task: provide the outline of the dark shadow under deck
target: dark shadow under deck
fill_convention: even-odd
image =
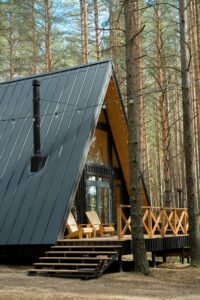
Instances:
[[[176,250],[174,251],[180,250],[180,251],[184,248],[189,248],[189,235],[179,235],[177,236],[169,235],[165,237],[159,236],[155,236],[152,238],[145,236],[145,243],[147,252],[162,252],[171,251]],[[118,240],[117,236],[111,237],[95,238],[85,239],[76,239],[62,240],[72,245],[82,244],[83,245],[87,245],[91,243],[95,243],[93,244],[98,245],[105,244],[103,245],[117,244],[122,246],[122,255],[129,254],[133,253],[132,252],[132,242],[131,235],[125,235],[123,239],[124,240]]]
[[[152,255],[161,256],[165,257],[173,253],[177,253],[177,256],[182,255],[184,251],[189,251],[190,246],[189,243],[189,235],[181,235],[175,236],[171,235],[166,237],[159,236],[151,238],[145,236],[145,243],[147,252],[151,252]],[[17,263],[26,262],[31,263],[37,260],[39,256],[42,256],[44,252],[48,250],[52,245],[46,245],[42,247],[39,245],[32,246],[30,245],[25,245],[21,246],[0,246],[0,263],[11,262]],[[77,239],[67,239],[59,240],[59,243],[63,244],[72,245],[109,245],[121,245],[121,255],[126,255],[132,253],[132,244],[131,235],[126,235],[122,240],[118,240],[117,236],[111,237],[109,236],[101,238]]]

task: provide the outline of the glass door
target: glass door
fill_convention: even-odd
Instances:
[[[98,186],[99,202],[99,212],[100,218],[102,223],[110,223],[111,221],[111,213],[110,188],[109,183],[105,182],[100,182]]]
[[[90,183],[87,183],[86,190],[86,196],[87,210],[90,211],[97,211],[97,188],[94,182]]]
[[[89,211],[96,211],[102,223],[110,223],[111,221],[112,212],[111,201],[111,196],[110,183],[105,181],[97,181],[87,180],[86,183],[86,210]]]

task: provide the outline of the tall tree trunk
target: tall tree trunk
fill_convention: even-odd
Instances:
[[[188,203],[189,225],[190,238],[191,256],[191,264],[196,267],[200,267],[200,231],[198,227],[198,219],[199,215],[197,209],[197,202],[195,192],[194,165],[194,152],[192,126],[192,120],[191,103],[189,85],[189,63],[191,58],[189,57],[187,31],[186,6],[186,0],[179,0],[180,41],[181,55],[181,70],[183,110],[184,142],[185,159],[186,169],[186,175],[187,197]]]
[[[146,255],[145,242],[143,234],[142,218],[141,197],[139,190],[140,172],[139,138],[139,122],[137,118],[138,106],[138,96],[140,92],[138,88],[138,77],[140,74],[138,67],[139,55],[140,51],[139,24],[138,20],[139,16],[138,11],[138,0],[125,0],[124,4],[125,10],[125,26],[126,58],[127,85],[128,111],[129,146],[130,193],[131,211],[132,236],[133,252],[135,266],[135,270],[147,274],[149,273],[149,267]]]
[[[199,174],[200,170],[199,168],[200,158],[200,117],[199,113],[200,107],[200,66],[199,55],[199,51],[198,47],[200,46],[198,43],[198,26],[199,28],[198,19],[198,15],[196,12],[197,7],[195,2],[197,1],[193,0],[192,0],[189,7],[189,18],[191,22],[191,35],[192,57],[192,66],[193,66],[192,70],[193,76],[192,78],[195,78],[195,81],[192,81],[192,85],[194,88],[194,112],[195,110],[194,126],[196,127],[195,134],[196,140],[195,138],[196,146],[196,168],[197,178],[199,178]],[[197,183],[198,199],[200,203],[199,186],[199,180],[197,180]]]
[[[81,39],[82,57],[82,61],[84,64],[88,63],[88,33],[87,16],[87,5],[86,0],[80,0],[80,8],[81,26]]]
[[[159,118],[156,118],[155,123],[156,141],[156,156],[155,163],[154,165],[156,170],[155,171],[156,178],[153,180],[156,180],[157,192],[157,198],[156,196],[157,202],[157,206],[163,206],[162,189],[162,185],[161,166],[161,153],[160,148],[161,150],[160,141],[160,123],[158,119]],[[154,113],[157,117],[158,113],[158,108],[155,104]]]
[[[47,72],[51,70],[52,66],[51,55],[51,25],[50,8],[50,0],[45,0],[45,62],[46,70]]]
[[[160,0],[157,0],[156,13],[157,20],[156,24],[157,32],[156,44],[157,52],[157,78],[159,87],[161,94],[159,98],[159,102],[161,118],[162,145],[163,153],[163,170],[164,192],[164,207],[170,207],[172,199],[171,198],[171,184],[170,180],[171,176],[170,171],[170,134],[168,118],[168,102],[167,95],[166,80],[166,76],[163,67],[163,44],[161,34],[161,23],[160,21],[161,17],[160,4]]]
[[[14,46],[15,42],[14,35],[14,17],[12,12],[9,12],[9,30],[8,36],[9,50],[9,78],[12,79],[13,79],[14,75]]]
[[[181,207],[181,195],[182,191],[180,181],[180,176],[181,176],[180,172],[179,157],[180,153],[179,153],[178,134],[178,123],[177,119],[178,111],[177,113],[178,107],[178,103],[176,95],[174,95],[174,106],[173,115],[174,131],[174,139],[175,165],[174,171],[175,173],[173,177],[174,187],[175,206],[177,207]]]
[[[95,23],[95,27],[96,43],[96,50],[97,60],[100,60],[101,58],[100,44],[100,40],[99,25],[99,19],[98,4],[98,0],[94,0],[94,11]]]
[[[35,0],[32,0],[32,29],[33,36],[32,37],[32,43],[33,59],[33,73],[36,74],[37,72],[37,52],[36,35],[36,30],[35,13]]]
[[[109,0],[109,25],[110,29],[109,34],[109,46],[110,52],[110,56],[113,60],[113,0]]]
[[[121,82],[120,62],[120,55],[121,57],[120,48],[121,39],[120,30],[120,23],[119,12],[121,9],[121,3],[116,1],[110,0],[109,1],[109,17],[110,33],[109,40],[110,56],[112,59],[114,63],[115,67],[115,72],[120,86]],[[126,106],[126,103],[123,104]],[[121,91],[123,93],[122,88]]]

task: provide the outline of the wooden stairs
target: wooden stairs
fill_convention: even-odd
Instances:
[[[78,240],[74,241],[70,240],[59,240],[55,246],[51,246],[50,250],[46,252],[44,256],[39,258],[39,262],[33,264],[33,268],[28,271],[28,275],[34,275],[38,274],[43,275],[60,276],[81,278],[85,279],[96,278],[100,277],[105,271],[114,261],[118,260],[120,268],[121,264],[121,247],[120,243],[112,243],[108,244],[103,241],[99,242],[100,241]]]

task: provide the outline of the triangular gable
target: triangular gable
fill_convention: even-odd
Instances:
[[[128,192],[130,189],[129,175],[128,162],[128,129],[124,111],[123,112],[123,107],[119,97],[121,96],[118,93],[116,83],[113,77],[112,77],[109,83],[108,89],[105,97],[106,111],[108,118],[109,123],[116,148],[120,163],[125,181]]]
[[[116,83],[115,77],[111,77],[105,98],[106,107],[106,111],[113,138],[115,143],[118,156],[123,174],[125,181],[128,193],[130,194],[130,186],[128,156],[128,127],[126,117],[124,110],[124,106],[120,100],[120,95],[118,91],[117,81]],[[143,207],[151,204],[150,203],[143,178],[141,178],[140,186],[141,198]]]
[[[0,90],[0,153],[1,157],[0,164],[0,191],[0,245],[40,245],[54,244],[57,239],[70,208],[82,173],[91,140],[112,73],[112,65],[110,61],[106,61],[34,77],[41,81],[41,133],[42,155],[48,157],[44,169],[34,174],[30,172],[30,161],[33,147],[32,136],[32,78],[16,80],[2,84]]]

